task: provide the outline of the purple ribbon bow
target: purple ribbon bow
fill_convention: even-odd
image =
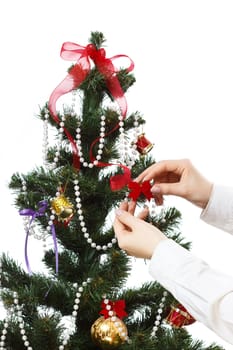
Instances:
[[[29,238],[30,228],[32,223],[35,219],[37,217],[43,216],[48,206],[48,202],[45,200],[43,200],[38,203],[38,210],[36,211],[32,209],[23,209],[19,211],[19,215],[27,216],[31,217],[28,227],[25,240],[25,249],[24,249],[26,265],[29,273],[31,275],[32,273],[29,262],[27,250],[28,246],[28,236]],[[51,225],[51,230],[54,243],[55,254],[56,266],[56,274],[58,274],[58,252],[56,234],[54,225]]]

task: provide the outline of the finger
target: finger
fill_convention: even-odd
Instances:
[[[128,202],[128,212],[133,215],[134,215],[136,207],[136,201],[130,200],[132,201]]]
[[[116,215],[114,222],[113,223],[113,228],[117,238],[120,238],[118,237],[125,233],[126,229],[126,228],[125,224],[120,221]]]
[[[124,200],[126,201],[122,201],[119,206],[119,209],[122,210],[128,211],[128,201]]]
[[[123,210],[119,209],[117,210],[116,211],[116,216],[118,220],[123,226],[124,228],[127,227],[131,232],[140,222],[140,220],[128,212],[127,212]]]
[[[176,183],[162,183],[154,185],[151,189],[152,194],[158,202],[161,202],[162,200],[162,195],[175,195],[180,196],[182,192],[181,193],[182,188],[181,184],[178,182]]]
[[[148,206],[144,206],[144,207],[139,213],[137,216],[139,219],[145,220],[146,218],[149,214],[149,210]]]
[[[146,181],[153,179],[157,180],[156,179],[156,176],[160,176],[160,175],[165,173],[172,172],[176,174],[180,174],[180,169],[181,161],[175,160],[164,160],[156,163],[149,167],[144,171],[137,177],[137,182]]]
[[[154,195],[154,199],[157,206],[158,205],[159,206],[164,204],[164,199],[162,195],[156,195],[155,197]]]
[[[163,197],[162,191],[160,186],[161,185],[157,183],[151,187],[151,192],[157,205],[162,205],[164,200]]]
[[[126,230],[126,228],[124,224],[120,221],[119,222],[118,218],[116,214],[115,219],[113,225],[114,230],[117,236],[118,234],[119,236],[119,233]],[[123,211],[127,211],[128,209],[128,202],[126,201],[122,201],[119,206],[119,209],[117,210]]]
[[[142,182],[146,180],[151,180],[153,179],[153,175],[155,166],[157,166],[158,163],[154,164],[150,166],[146,169],[140,174],[139,175],[135,180],[137,182]]]

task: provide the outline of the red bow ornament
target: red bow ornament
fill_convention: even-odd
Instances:
[[[136,182],[134,181],[130,181],[128,185],[128,189],[131,190],[131,191],[128,196],[128,197],[133,199],[135,202],[142,193],[149,201],[152,197],[153,198],[151,191],[151,186],[150,181],[145,181],[141,183]]]
[[[116,316],[121,319],[124,317],[126,317],[128,315],[125,310],[125,300],[120,300],[116,301],[108,301],[108,304],[107,304],[103,301],[102,300],[101,306],[102,310],[101,308],[100,314],[102,314],[103,315],[105,319],[109,317],[109,310],[113,311],[115,315]],[[110,310],[107,309],[106,306],[108,305],[110,306]]]

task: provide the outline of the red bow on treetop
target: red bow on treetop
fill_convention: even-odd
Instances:
[[[65,42],[62,46],[60,55],[64,60],[77,61],[75,65],[70,69],[68,74],[62,82],[55,88],[50,97],[48,105],[51,114],[56,123],[60,123],[56,110],[56,102],[61,96],[79,87],[80,85],[85,79],[90,71],[91,67],[90,59],[93,61],[100,73],[104,76],[107,87],[112,96],[117,101],[124,119],[126,117],[127,109],[127,102],[124,93],[117,76],[118,70],[114,67],[113,62],[114,59],[122,57],[126,57],[130,59],[130,64],[126,71],[129,72],[133,70],[134,64],[132,60],[126,55],[117,55],[110,58],[106,58],[104,48],[97,49],[94,45],[90,44],[85,47],[72,42]],[[77,146],[73,138],[68,131],[64,127],[64,131],[71,144],[73,152],[73,164],[75,168],[79,169],[80,163]],[[114,129],[118,127],[117,125]]]

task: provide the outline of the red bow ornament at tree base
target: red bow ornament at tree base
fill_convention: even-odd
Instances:
[[[184,326],[190,325],[196,321],[188,312],[183,305],[179,304],[175,306],[171,306],[171,309],[166,319],[166,322],[169,323],[172,327],[176,328],[180,328]]]
[[[107,318],[109,317],[109,310],[111,310],[114,314],[115,315],[121,319],[127,316],[127,314],[125,310],[125,301],[123,300],[120,300],[116,301],[108,301],[108,304],[107,304],[103,301],[102,300],[101,306],[102,310],[101,308],[100,314]],[[109,305],[108,306],[108,307],[105,306]]]

